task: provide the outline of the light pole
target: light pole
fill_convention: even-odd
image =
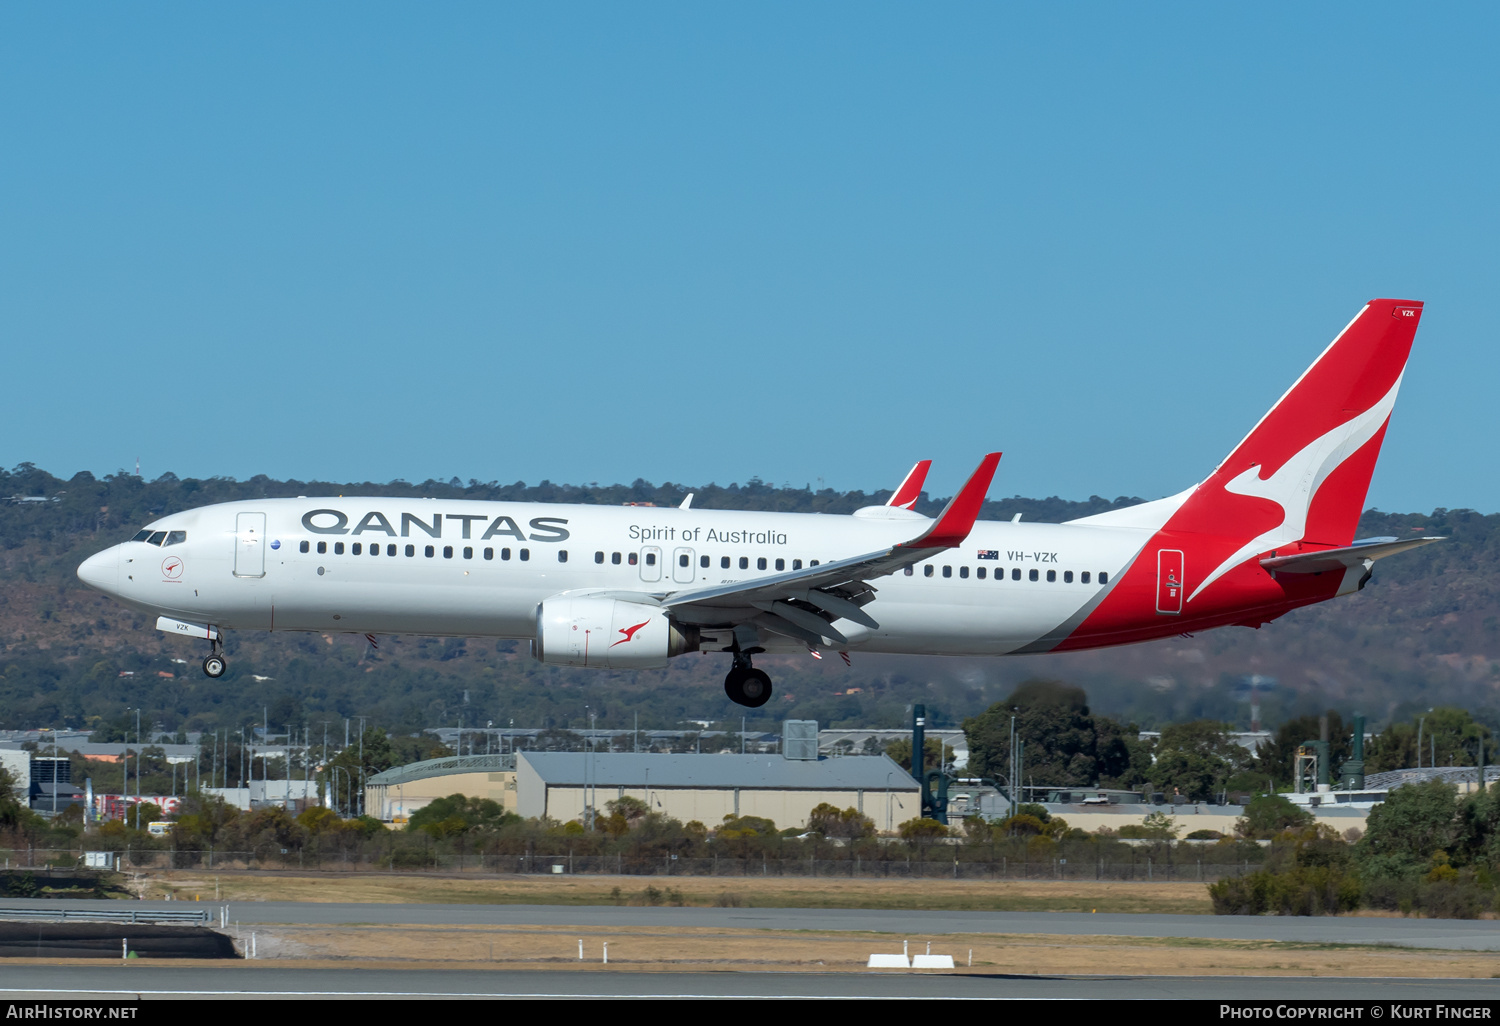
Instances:
[[[141,774],[142,753],[138,753],[136,762],[137,766],[137,790],[136,794],[137,800],[135,810],[136,830],[140,829]],[[136,708],[136,724],[137,744],[140,745],[141,741],[140,718],[140,708]]]

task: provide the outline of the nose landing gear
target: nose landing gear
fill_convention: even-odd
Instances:
[[[750,652],[735,651],[734,663],[724,682],[725,693],[734,703],[751,708],[758,708],[768,703],[773,691],[772,681],[767,673],[752,667]]]
[[[218,640],[213,640],[211,652],[204,660],[202,664],[203,670],[206,676],[212,679],[217,679],[223,676],[227,669],[227,662],[223,655],[221,645]]]

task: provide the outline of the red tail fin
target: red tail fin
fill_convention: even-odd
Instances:
[[[919,497],[932,461],[920,460],[909,472],[885,505],[912,510]]]
[[[1193,597],[1243,560],[1297,542],[1309,547],[1344,546],[1352,540],[1422,310],[1422,303],[1378,298],[1366,306],[1239,445],[1168,521],[1166,530],[1218,535],[1232,542],[1192,593]]]

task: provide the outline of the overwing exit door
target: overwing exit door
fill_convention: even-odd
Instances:
[[[673,580],[678,583],[691,583],[695,581],[694,550],[690,548],[679,548],[674,551],[673,562]]]
[[[1182,612],[1184,580],[1184,553],[1180,550],[1158,550],[1157,596],[1157,613],[1165,615],[1178,615]]]
[[[661,552],[660,548],[653,546],[646,546],[641,549],[639,568],[641,579],[645,581],[658,581],[662,579]]]

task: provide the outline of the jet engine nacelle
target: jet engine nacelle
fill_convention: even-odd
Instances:
[[[640,669],[664,667],[670,657],[698,650],[697,630],[676,626],[662,608],[652,605],[602,597],[571,597],[566,594],[547,599],[538,606],[533,655],[540,661],[551,664],[612,669]]]

